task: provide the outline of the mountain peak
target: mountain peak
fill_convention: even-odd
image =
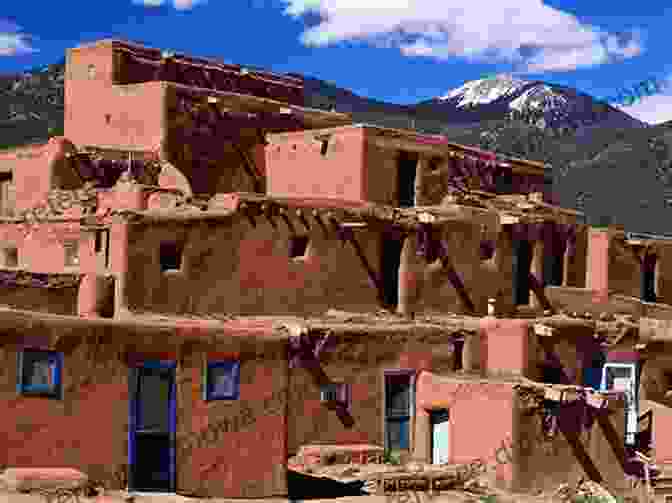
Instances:
[[[481,118],[485,116],[506,116],[522,118],[542,128],[548,127],[564,129],[568,127],[575,130],[580,126],[598,123],[603,121],[612,122],[615,127],[642,126],[641,122],[618,110],[596,101],[589,96],[574,89],[540,81],[523,80],[508,74],[502,74],[492,77],[470,81],[440,97],[436,98],[430,102],[466,122],[469,115]]]

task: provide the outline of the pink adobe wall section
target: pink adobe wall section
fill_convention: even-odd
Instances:
[[[462,381],[438,376],[429,372],[420,372],[416,387],[417,445],[425,440],[431,433],[429,422],[429,411],[436,408],[448,408],[450,412],[450,428],[449,463],[455,464],[472,462],[480,458],[487,463],[497,465],[495,478],[506,486],[512,487],[514,483],[514,472],[512,464],[496,464],[495,451],[502,445],[502,440],[509,446],[514,434],[514,391],[509,383],[491,383],[475,381]],[[425,446],[426,455],[432,456],[427,446]]]
[[[608,301],[609,289],[609,256],[610,240],[609,231],[602,229],[588,229],[588,249],[586,287],[593,290],[593,302],[599,303]]]
[[[112,84],[118,80],[112,45],[101,45],[82,48],[70,49],[67,54],[65,90],[65,111],[64,134],[77,145],[108,146],[132,146],[138,150],[155,150],[163,141],[166,95],[165,85],[160,82],[152,82],[120,86]]]
[[[356,201],[365,200],[364,185],[364,128],[344,128],[327,135],[329,139],[326,153],[321,155],[322,143],[318,138],[320,133],[315,131],[288,133],[274,135],[271,144],[266,147],[265,166],[267,177],[267,192],[275,196],[314,197],[314,198],[327,197]]]
[[[536,355],[534,344],[535,340],[534,335],[530,333],[530,324],[527,320],[513,319],[500,319],[487,317],[479,320],[481,339],[486,342],[485,361],[488,374],[500,374],[519,375],[530,377],[533,362]]]
[[[15,189],[15,210],[19,212],[33,207],[44,201],[49,190],[57,187],[64,178],[64,170],[67,170],[65,155],[75,151],[75,145],[64,137],[55,137],[43,144],[38,144],[4,153],[0,155],[0,161],[11,162],[13,181]]]

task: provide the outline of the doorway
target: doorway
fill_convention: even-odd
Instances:
[[[136,491],[157,492],[175,492],[175,428],[176,424],[175,391],[175,362],[146,361],[130,369],[129,382],[130,391],[129,444],[129,488]]]
[[[529,276],[532,259],[532,247],[530,242],[526,240],[515,240],[513,246],[513,261],[514,301],[516,305],[528,305],[530,301],[530,289]]]
[[[449,411],[446,409],[438,409],[430,411],[430,419],[432,434],[431,440],[432,464],[439,465],[449,463],[450,441],[450,430]]]
[[[382,299],[385,307],[394,308],[398,305],[399,271],[401,260],[401,256],[404,238],[396,235],[389,233],[384,233],[381,240],[381,263],[380,267],[382,280]]]
[[[401,151],[397,160],[397,183],[398,207],[413,207],[415,204],[415,183],[418,160],[418,155],[409,152]]]

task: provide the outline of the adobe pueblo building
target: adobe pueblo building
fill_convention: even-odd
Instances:
[[[654,236],[633,236],[616,227],[587,228],[579,213],[554,206],[545,166],[455,144],[446,138],[352,123],[346,114],[304,108],[301,79],[156,50],[124,42],[106,40],[70,50],[67,55],[65,136],[4,152],[0,155],[0,278],[0,400],[0,466],[28,468],[63,466],[78,468],[111,487],[223,497],[287,496],[288,459],[299,454],[305,463],[317,462],[327,452],[363,464],[388,451],[433,464],[496,463],[498,484],[516,491],[547,490],[584,476],[619,494],[628,493],[633,479],[664,481],[666,463],[672,463],[672,442],[662,433],[672,424],[670,332],[672,289],[668,240]],[[509,452],[507,463],[497,463],[496,453],[504,442]]]

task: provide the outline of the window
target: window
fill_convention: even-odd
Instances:
[[[64,242],[64,250],[65,256],[64,260],[65,266],[79,266],[79,242],[74,240]]]
[[[16,247],[8,247],[3,250],[4,260],[4,265],[7,267],[18,267],[18,252]]]
[[[175,242],[163,242],[160,246],[160,263],[162,272],[171,271],[177,271],[181,270],[182,264],[182,246]]]
[[[411,414],[412,372],[390,372],[385,374],[385,427],[386,433],[385,437],[386,449],[395,450],[410,449],[410,441],[409,430]]]
[[[617,363],[609,362],[604,365],[602,375],[601,386],[601,390],[612,390],[625,392],[626,404],[626,419],[625,430],[626,444],[633,445],[635,441],[635,436],[638,430],[638,416],[639,418],[638,395],[639,381],[637,373],[637,363]]]
[[[350,397],[350,389],[348,384],[344,383],[336,383],[332,382],[322,387],[320,397],[322,403],[337,403],[344,404],[349,411],[351,403]]]
[[[305,257],[308,247],[309,240],[307,236],[294,236],[290,239],[289,248],[289,254],[290,258],[300,258]]]
[[[204,381],[204,398],[206,401],[219,400],[236,400],[239,398],[240,376],[240,362],[236,360],[222,361],[208,362],[205,370]]]
[[[62,357],[61,353],[45,350],[25,349],[19,353],[18,370],[18,391],[25,395],[48,396],[46,397],[60,398],[61,394],[61,379]]]

